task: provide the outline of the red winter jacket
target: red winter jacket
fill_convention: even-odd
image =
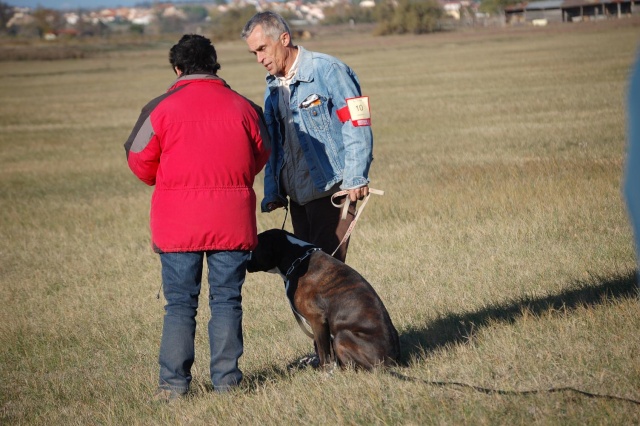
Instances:
[[[145,106],[125,146],[129,166],[133,173],[144,182],[155,187],[151,202],[150,224],[154,249],[159,252],[173,252],[219,250],[252,250],[257,245],[256,198],[253,188],[254,178],[266,163],[269,155],[269,141],[260,108],[228,87],[222,79],[213,75],[200,74],[180,77],[165,94],[153,100]]]

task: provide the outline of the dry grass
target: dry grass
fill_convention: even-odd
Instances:
[[[486,393],[453,382],[510,391],[572,387],[589,392],[640,399],[640,326],[631,236],[619,190],[624,154],[624,98],[627,74],[637,47],[637,20],[624,22],[561,26],[544,29],[489,30],[418,37],[373,38],[350,32],[304,43],[305,47],[336,54],[355,68],[373,104],[375,144],[372,186],[386,191],[385,197],[373,197],[356,229],[347,261],[371,281],[382,297],[402,338],[403,364],[396,371],[415,380],[404,380],[387,373],[289,371],[285,366],[311,350],[311,343],[298,329],[284,297],[280,280],[269,274],[249,274],[244,290],[245,388],[224,397],[209,392],[206,327],[199,327],[192,398],[169,408],[148,403],[155,386],[163,302],[156,300],[160,266],[148,242],[148,207],[151,191],[128,172],[122,146],[143,104],[163,91],[172,81],[164,44],[154,49],[106,52],[80,61],[34,62],[0,62],[0,257],[0,379],[0,423],[15,424],[629,424],[640,423],[640,409],[634,403],[604,398],[589,398],[576,392]],[[234,88],[260,103],[264,74],[241,42],[217,45],[223,76]],[[258,215],[261,230],[280,226],[283,214]],[[198,320],[203,325],[209,316],[205,304]]]

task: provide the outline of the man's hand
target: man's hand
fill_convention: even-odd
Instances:
[[[277,201],[275,202],[271,202],[267,204],[267,210],[270,212],[276,209],[284,207],[284,206],[281,202]]]
[[[369,189],[368,185],[365,185],[365,186],[353,189],[349,189],[348,191],[348,195],[351,202],[355,202],[355,201],[364,199],[368,194],[369,193]]]

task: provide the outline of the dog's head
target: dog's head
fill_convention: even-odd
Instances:
[[[310,247],[314,247],[311,244],[300,240],[290,233],[280,229],[272,229],[258,234],[258,244],[252,253],[250,259],[247,264],[247,272],[254,272],[262,271],[267,272],[277,272],[273,269],[278,269],[281,274],[285,273],[293,261],[302,253]]]
[[[283,244],[286,240],[286,236],[285,232],[277,229],[271,229],[259,234],[258,235],[258,245],[253,251],[247,264],[247,272],[269,271],[277,267],[282,256],[281,252]]]

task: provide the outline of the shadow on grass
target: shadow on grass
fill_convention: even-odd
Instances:
[[[430,352],[447,345],[466,342],[480,328],[496,322],[512,323],[522,317],[524,312],[537,315],[550,311],[557,311],[568,312],[577,308],[603,305],[612,300],[638,297],[637,277],[635,271],[629,273],[606,278],[594,276],[588,281],[577,281],[558,294],[539,298],[526,297],[518,300],[487,307],[476,311],[459,313],[451,313],[437,319],[422,326],[411,327],[403,331],[400,336],[402,355],[401,365],[406,365],[407,361],[414,356],[421,356],[426,352]]]

